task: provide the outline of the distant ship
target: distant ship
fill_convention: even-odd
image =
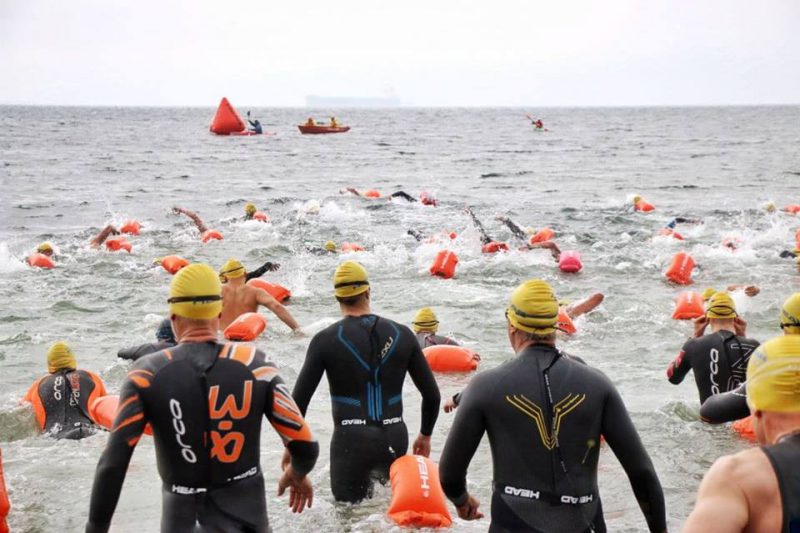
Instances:
[[[401,105],[400,100],[396,97],[392,96],[388,97],[330,97],[314,95],[306,95],[306,106],[312,108],[342,108],[346,107],[369,108],[397,107]]]

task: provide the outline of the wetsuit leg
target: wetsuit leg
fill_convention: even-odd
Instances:
[[[222,488],[213,490],[206,497],[205,504],[199,513],[200,531],[205,532],[233,532],[238,531],[252,533],[270,533],[271,529],[268,522],[265,494],[265,488],[263,476],[258,476],[235,482]]]
[[[162,506],[161,533],[195,533],[196,529],[198,499],[204,497],[201,495],[182,495],[176,494],[163,488],[162,493]]]
[[[492,497],[491,510],[492,521],[489,529],[489,533],[543,533],[529,525],[516,514],[503,500],[498,492],[494,492]],[[607,529],[604,521],[602,507],[602,502],[599,502],[594,520],[591,526],[586,529],[583,533],[606,533]]]

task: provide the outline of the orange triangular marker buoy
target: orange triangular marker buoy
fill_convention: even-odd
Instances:
[[[240,132],[245,130],[245,125],[233,106],[230,103],[227,98],[223,97],[220,103],[210,127],[211,132],[224,135],[234,132]]]

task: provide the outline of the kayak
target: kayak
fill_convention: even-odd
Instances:
[[[244,130],[246,131],[232,132],[226,135],[237,136],[243,136],[270,135],[275,135],[275,134],[271,132],[267,132],[257,133],[253,131],[248,130]],[[221,134],[224,135],[226,134]]]
[[[339,126],[335,127],[320,125],[308,126],[310,125],[299,125],[298,128],[302,134],[319,134],[342,133],[346,132],[350,130],[350,126]]]

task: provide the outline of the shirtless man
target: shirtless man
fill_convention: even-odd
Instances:
[[[229,259],[220,270],[219,275],[224,282],[222,286],[222,292],[223,308],[220,323],[220,329],[224,330],[232,322],[241,315],[248,312],[255,312],[260,304],[272,311],[276,316],[296,333],[302,334],[299,324],[285,307],[265,291],[246,284],[246,269],[237,259]]]

